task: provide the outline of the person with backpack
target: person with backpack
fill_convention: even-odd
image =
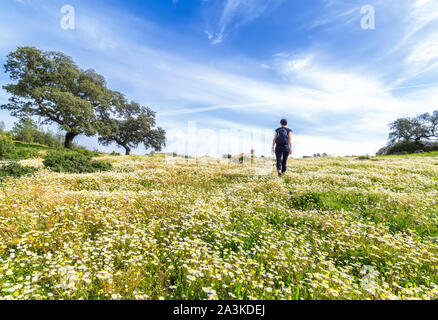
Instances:
[[[275,130],[275,134],[272,147],[272,153],[276,155],[277,163],[277,170],[279,177],[283,176],[287,169],[287,162],[288,158],[292,153],[292,130],[287,127],[288,123],[288,119],[282,119],[280,123],[281,127]]]

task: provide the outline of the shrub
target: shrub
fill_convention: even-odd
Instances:
[[[427,152],[438,151],[438,142],[428,142],[427,144],[426,142],[425,151]]]
[[[0,160],[9,159],[11,159],[15,157],[16,155],[16,150],[13,141],[9,138],[5,136],[1,136],[0,139]]]
[[[99,171],[108,171],[112,169],[112,164],[108,162],[102,161],[93,161],[92,160],[91,165],[94,170],[94,172]]]
[[[0,160],[18,160],[32,158],[34,157],[39,153],[35,150],[34,150],[27,148],[17,148],[17,147],[13,141],[8,137],[4,136],[3,136],[1,137],[0,138]]]
[[[395,144],[386,146],[378,151],[376,155],[391,155],[410,154],[415,153],[420,151],[429,152],[438,150],[438,142],[424,142],[424,147],[421,147],[413,141],[409,141],[407,142],[399,142]]]
[[[75,151],[86,156],[87,157],[97,157],[101,156],[101,153],[95,150],[96,151],[91,151],[87,149],[83,148],[78,148],[73,150]]]
[[[33,158],[37,156],[38,154],[39,153],[35,150],[34,150],[27,148],[20,149],[16,148],[15,153],[15,157],[10,159],[13,160],[17,160]]]
[[[27,167],[23,166],[16,162],[10,162],[7,164],[0,165],[0,180],[1,180],[7,177],[20,177],[26,175],[32,174],[38,170],[38,168],[31,167]]]
[[[74,151],[63,149],[57,149],[57,150],[49,152],[44,158],[43,164],[47,167],[56,172],[81,173],[90,173],[102,171],[107,171],[112,169],[112,165],[110,163],[99,161],[93,161],[92,156],[83,152]]]
[[[415,142],[411,141],[407,142],[399,142],[391,146],[389,146],[385,153],[389,155],[393,154],[410,153],[414,153],[417,149],[418,151],[419,147]]]

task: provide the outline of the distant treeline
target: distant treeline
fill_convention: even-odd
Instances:
[[[39,127],[37,123],[33,120],[29,118],[24,118],[14,124],[14,126],[11,131],[6,131],[3,126],[0,125],[0,135],[4,135],[9,137],[14,140],[23,142],[28,143],[32,143],[44,145],[53,148],[57,148],[62,146],[64,142],[64,135],[51,132],[50,130],[45,130]]]

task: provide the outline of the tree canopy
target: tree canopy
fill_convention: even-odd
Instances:
[[[165,132],[161,127],[154,128],[156,123],[155,118],[156,113],[149,108],[142,106],[134,101],[129,103],[125,101],[116,109],[116,118],[108,120],[105,133],[102,132],[99,141],[102,145],[109,145],[113,143],[116,143],[125,149],[125,154],[129,155],[132,148],[136,148],[142,143],[146,149],[152,148],[156,151],[160,151],[165,144]]]
[[[2,87],[12,95],[7,103],[0,108],[10,110],[12,115],[22,119],[34,116],[40,117],[43,124],[52,122],[56,123],[66,132],[65,141],[65,147],[72,148],[73,139],[80,134],[92,136],[105,126],[104,119],[106,119],[113,105],[117,105],[119,94],[108,89],[104,78],[92,70],[82,70],[75,64],[71,58],[60,52],[46,52],[33,47],[20,47],[15,51],[10,53],[4,66],[5,70],[15,82]]]

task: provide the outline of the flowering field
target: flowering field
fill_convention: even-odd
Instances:
[[[32,176],[5,180],[0,186],[0,299],[410,299],[438,299],[438,157],[401,157],[360,160],[353,158],[328,158],[291,160],[289,173],[282,180],[273,174],[260,174],[262,163],[244,164],[194,163],[181,160],[171,164],[163,158],[142,156],[120,157],[107,157],[103,159],[113,163],[114,169],[110,172],[78,175],[53,173],[42,169]],[[39,159],[21,162],[31,165],[41,165]]]

